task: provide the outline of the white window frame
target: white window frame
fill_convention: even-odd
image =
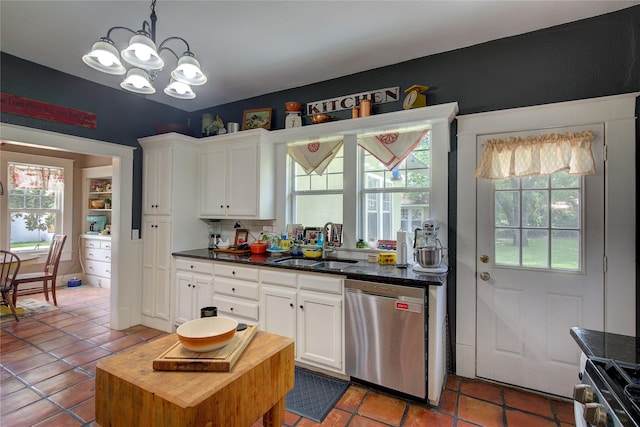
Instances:
[[[74,160],[69,159],[57,158],[14,152],[0,152],[0,174],[1,180],[4,184],[7,197],[0,197],[0,210],[2,214],[0,221],[0,247],[5,248],[10,248],[10,232],[11,222],[9,213],[8,198],[9,183],[7,182],[8,176],[8,163],[14,163],[31,164],[36,165],[64,169],[64,194],[62,206],[62,221],[56,230],[57,233],[64,234],[71,236],[72,232],[73,216],[73,196],[74,182],[73,178],[74,172],[73,166]],[[65,261],[70,260],[73,249],[73,239],[67,239],[61,260]],[[40,250],[30,250],[20,251],[21,253],[31,255],[47,255],[48,249],[44,251]]]

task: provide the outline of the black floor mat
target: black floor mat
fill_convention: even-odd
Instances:
[[[294,388],[286,395],[286,410],[292,412],[319,423],[323,421],[326,416],[342,396],[349,386],[348,382],[313,373],[304,369],[295,368],[295,379]]]

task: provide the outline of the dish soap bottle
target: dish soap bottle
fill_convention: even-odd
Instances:
[[[323,246],[323,233],[318,233],[317,242],[318,247],[322,248]]]

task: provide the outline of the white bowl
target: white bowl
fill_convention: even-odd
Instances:
[[[181,325],[177,328],[177,333],[180,343],[189,350],[197,352],[208,352],[223,347],[234,337],[238,324],[236,320],[226,317],[217,317],[208,317],[191,320]]]

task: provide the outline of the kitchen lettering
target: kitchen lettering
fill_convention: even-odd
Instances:
[[[394,87],[353,94],[341,97],[317,101],[306,104],[306,110],[308,115],[346,110],[349,110],[358,106],[360,101],[364,99],[369,99],[374,104],[378,104],[397,101],[399,100],[399,87]]]

